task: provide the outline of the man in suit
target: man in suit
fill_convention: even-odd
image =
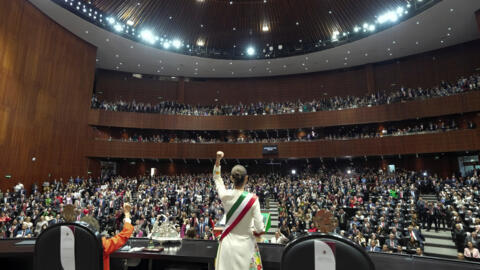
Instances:
[[[412,238],[422,246],[423,244],[424,238],[420,233],[418,230],[414,229],[413,230],[413,226],[409,226],[408,228],[407,235],[409,238]]]
[[[342,209],[340,209],[337,216],[339,223],[339,227],[343,230],[347,230],[347,217],[345,211]]]
[[[27,238],[32,236],[32,232],[31,231],[27,226],[26,224],[22,224],[22,226],[20,230],[17,230],[16,234],[16,238]]]
[[[377,244],[376,243],[375,241],[371,241],[370,245],[366,247],[366,251],[369,252],[379,252],[381,251],[379,247],[375,245]]]
[[[389,236],[389,238],[385,243],[389,249],[393,251],[397,249],[398,243],[397,239],[395,239],[395,236],[392,232]]]

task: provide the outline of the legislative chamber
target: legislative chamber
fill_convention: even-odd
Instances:
[[[313,270],[480,269],[480,1],[476,0],[162,0],[3,0],[0,12],[0,216],[0,269],[119,270],[263,270]]]

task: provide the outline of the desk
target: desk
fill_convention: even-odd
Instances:
[[[167,248],[161,252],[135,252],[117,251],[111,255],[112,264],[115,259],[144,259],[149,260],[149,264],[162,263],[190,263],[204,266],[205,269],[214,270],[214,261],[216,254],[218,245],[218,241],[194,240],[190,240],[184,239],[180,247],[176,250],[172,250]],[[19,246],[15,244],[23,240],[14,239],[12,240],[0,240],[0,266],[5,261],[11,265],[20,261],[26,263],[20,267],[14,267],[17,269],[30,269],[33,261],[34,245]],[[283,245],[267,244],[258,244],[262,258],[264,269],[280,269],[280,262],[283,249]],[[148,246],[148,239],[130,239],[127,245],[133,247]]]
[[[116,252],[111,255],[112,262],[117,259],[133,258],[142,259],[148,259],[159,265],[164,266],[177,263],[191,263],[202,266],[201,269],[213,269],[216,252],[218,244],[216,241],[190,240],[183,240],[181,248],[173,252],[167,250],[158,253],[144,252]],[[421,270],[425,269],[448,270],[476,270],[480,269],[480,263],[452,260],[422,256],[402,255],[378,253],[368,253],[374,263],[377,270],[389,269],[390,270],[402,270],[406,269]],[[0,240],[0,263],[1,269],[29,270],[33,269],[33,259],[34,245],[18,246],[14,244],[22,240],[14,239],[12,240]],[[272,244],[259,244],[264,269],[280,270],[280,266],[281,258],[284,246]],[[131,246],[139,246],[148,241],[145,239],[132,239]],[[147,267],[142,266],[137,269],[146,269]],[[112,267],[112,270],[121,269]]]

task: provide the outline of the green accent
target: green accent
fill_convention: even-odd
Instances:
[[[268,232],[271,227],[271,215],[268,213],[262,213],[263,219],[263,221],[265,225],[265,232]]]
[[[248,192],[244,191],[237,200],[227,214],[226,220],[226,224],[227,224],[233,214],[237,209],[246,197],[248,194]]]
[[[5,178],[10,179],[12,176],[8,174],[4,176],[7,177]]]

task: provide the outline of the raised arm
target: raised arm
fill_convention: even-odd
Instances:
[[[124,212],[125,216],[123,230],[118,234],[111,238],[107,239],[106,238],[102,238],[103,249],[104,251],[104,255],[109,255],[119,249],[125,244],[132,234],[134,229],[134,228],[131,224],[131,217],[130,210],[131,212],[131,207],[127,202],[124,206]]]
[[[217,191],[221,200],[223,200],[223,197],[227,194],[226,189],[223,180],[221,176],[221,167],[220,162],[224,155],[223,151],[218,151],[216,156],[216,160],[213,172],[213,177]]]

